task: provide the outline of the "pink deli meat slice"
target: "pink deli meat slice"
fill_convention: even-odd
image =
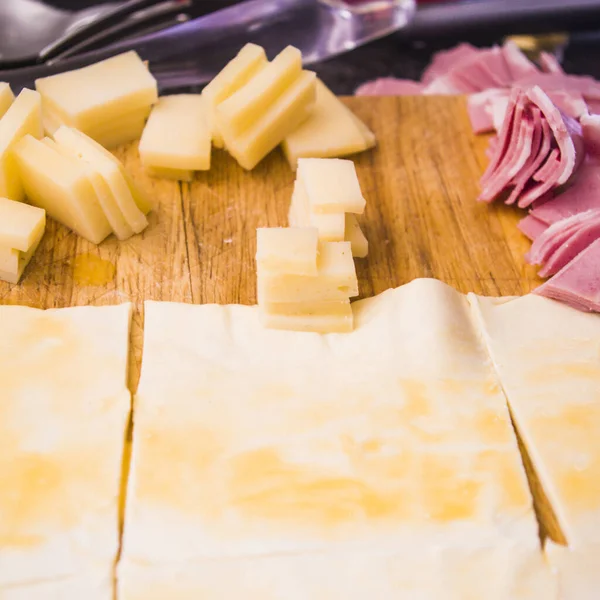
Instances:
[[[540,53],[539,61],[540,65],[543,72],[548,73],[560,74],[564,74],[564,71],[558,60],[554,55],[544,51]]]
[[[572,235],[586,225],[589,221],[590,217],[594,215],[596,211],[587,211],[586,213],[582,213],[559,221],[549,226],[534,242],[530,250],[525,256],[526,261],[532,264],[541,265],[545,264],[556,250],[569,240]]]
[[[366,83],[358,87],[354,94],[358,96],[392,96],[415,95],[420,95],[424,86],[421,83],[410,80],[391,78],[380,78]]]
[[[583,138],[585,150],[588,156],[596,158],[600,158],[600,115],[585,115],[581,117],[580,122],[582,129]]]
[[[537,239],[548,227],[548,225],[542,221],[531,215],[527,215],[517,224],[517,228],[527,237],[531,240]]]
[[[591,77],[556,73],[545,73],[537,72],[524,75],[516,79],[514,83],[523,87],[538,86],[546,91],[561,90],[580,93],[587,101],[592,100],[600,100],[600,83]]]
[[[582,165],[576,175],[572,184],[558,195],[539,206],[535,206],[531,211],[531,215],[547,224],[551,224],[571,216],[592,209],[600,209],[600,165],[595,161],[587,159]]]
[[[474,133],[482,133],[494,130],[494,112],[495,101],[502,100],[507,103],[510,93],[507,89],[492,88],[468,96],[467,101],[467,108],[470,120]]]
[[[523,77],[535,75],[541,73],[534,64],[528,59],[514,42],[508,41],[503,45],[502,50],[509,72],[512,78],[513,82]]]
[[[466,58],[479,53],[478,49],[467,43],[462,43],[455,47],[448,50],[437,52],[429,66],[427,67],[422,76],[421,81],[425,84],[431,83],[434,79],[447,73],[455,66]]]
[[[598,238],[549,280],[533,291],[536,294],[560,301],[580,310],[600,312],[600,240]]]
[[[600,211],[596,211],[596,215],[590,216],[587,223],[583,225],[572,233],[568,240],[556,249],[538,273],[542,277],[548,277],[558,272],[582,252],[591,244],[600,238]]]

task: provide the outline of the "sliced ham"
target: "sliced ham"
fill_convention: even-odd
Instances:
[[[484,133],[495,129],[494,120],[494,109],[498,102],[502,102],[504,107],[502,117],[504,116],[510,93],[507,89],[497,88],[492,88],[468,96],[467,101],[467,109],[472,128],[475,133]]]
[[[600,83],[591,77],[585,76],[572,75],[561,73],[544,73],[538,72],[525,75],[514,80],[514,84],[524,87],[534,86],[538,86],[548,92],[557,90],[580,93],[587,101],[592,100],[600,100]]]
[[[564,74],[562,67],[557,59],[554,55],[547,52],[541,52],[539,59],[540,66],[543,72],[548,73],[560,74]]]
[[[502,46],[502,51],[513,82],[518,79],[524,77],[537,74],[540,72],[536,66],[528,59],[513,41],[508,41]]]
[[[355,94],[359,96],[379,96],[412,95],[419,95],[424,87],[421,83],[410,80],[391,78],[381,78],[366,83],[357,88]]]
[[[555,197],[532,209],[530,214],[539,220],[549,225],[568,217],[593,209],[600,209],[600,166],[596,161],[587,159],[578,171],[571,185]]]
[[[600,239],[597,239],[565,266],[554,276],[536,289],[533,293],[563,302],[579,310],[600,312]]]
[[[583,115],[580,121],[585,149],[588,156],[593,157],[597,159],[600,158],[600,115]]]
[[[437,52],[429,66],[425,70],[421,79],[422,83],[426,84],[430,83],[438,77],[444,75],[464,59],[473,55],[478,54],[479,50],[473,46],[467,43],[462,43],[457,46],[448,50]]]
[[[547,224],[531,215],[526,215],[517,225],[518,229],[527,237],[531,240],[535,240],[548,228]]]

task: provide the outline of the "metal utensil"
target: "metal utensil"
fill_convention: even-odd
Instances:
[[[128,28],[143,28],[146,23],[164,19],[180,12],[190,4],[190,0],[132,0],[103,4],[76,11],[63,10],[46,4],[41,0],[11,0],[0,2],[0,68],[5,68],[43,62],[57,55],[70,46],[81,43],[93,37],[97,39],[118,25]]]
[[[301,50],[307,65],[339,54],[403,28],[414,16],[415,0],[250,0],[150,35],[113,44],[105,48],[42,66],[0,72],[0,80],[8,81],[16,91],[24,87],[31,87],[36,78],[80,67],[134,48],[142,58],[150,62],[153,74],[157,77],[161,91],[197,85],[209,81],[238,50],[245,43],[251,41],[262,45],[271,57],[291,43]]]

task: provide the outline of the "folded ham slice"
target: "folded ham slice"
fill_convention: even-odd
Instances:
[[[600,312],[600,239],[597,239],[565,266],[559,272],[546,282],[533,291],[533,293],[563,302],[579,310]]]
[[[436,53],[430,65],[425,70],[421,79],[422,83],[429,84],[438,77],[444,75],[466,58],[476,55],[480,52],[477,48],[467,43],[462,43],[457,46],[448,50],[441,51]]]
[[[366,83],[362,85],[355,91],[355,95],[360,96],[392,96],[415,95],[419,95],[424,87],[421,83],[410,80],[391,78],[380,78]]]
[[[481,180],[482,189],[478,200],[490,202],[502,195],[508,194],[507,203],[515,203],[524,208],[533,204],[551,190],[566,183],[579,165],[584,155],[581,127],[577,121],[561,113],[548,96],[538,86],[525,90],[514,88],[509,99],[503,124],[499,133],[499,140],[489,165]]]
[[[585,115],[581,117],[580,123],[582,127],[582,130],[584,145],[587,155],[596,159],[600,158],[600,115]]]
[[[517,228],[527,237],[531,240],[535,240],[548,228],[547,224],[530,214],[525,217],[517,224]]]

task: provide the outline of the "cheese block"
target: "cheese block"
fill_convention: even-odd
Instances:
[[[136,204],[128,184],[122,172],[122,165],[116,162],[116,158],[107,156],[105,150],[96,142],[84,134],[72,128],[63,125],[54,133],[54,138],[57,143],[77,153],[81,160],[89,164],[102,176],[109,188],[117,204],[127,223],[134,233],[138,233],[147,227],[148,222],[146,217]]]
[[[0,82],[0,118],[4,115],[10,106],[13,102],[15,98],[13,93],[8,83],[4,82]]]
[[[265,328],[322,333],[346,333],[353,330],[353,315],[349,300],[344,301],[328,302],[284,303],[268,303],[259,306],[260,321]]]
[[[347,213],[345,216],[345,240],[351,242],[352,252],[353,256],[357,258],[365,258],[368,254],[368,241],[361,229],[355,214]]]
[[[310,211],[309,203],[307,193],[301,180],[297,178],[295,183],[288,215],[289,227],[314,227],[318,230],[319,240],[322,242],[338,242],[346,240],[346,218],[343,212],[335,214],[315,214]]]
[[[30,203],[46,210],[47,215],[62,223],[89,241],[98,244],[111,233],[111,228],[98,201],[97,196],[84,170],[75,162],[60,154],[52,148],[31,136],[27,135],[14,146],[14,154],[18,172],[24,185],[25,193]]]
[[[31,206],[4,198],[0,198],[0,247],[15,249],[26,253],[31,247],[39,236],[40,232],[44,232],[46,222],[45,211],[39,208]]]
[[[258,304],[278,302],[305,302],[328,301],[342,301],[358,295],[358,283],[350,243],[346,242],[328,242],[320,245],[317,266],[319,273],[315,276],[279,274],[258,267],[257,271],[258,277],[257,288]]]
[[[543,559],[531,497],[505,400],[472,322],[466,298],[437,281],[418,280],[406,286],[353,304],[355,327],[352,333],[323,335],[265,329],[261,326],[258,307],[145,302],[144,359],[137,395],[131,467],[117,594],[120,600],[171,600],[244,598],[422,600],[557,600],[553,579]]]
[[[146,123],[146,117],[139,117],[119,128],[96,133],[91,131],[87,135],[107,149],[113,149],[117,147],[139,139],[141,136]]]
[[[560,600],[597,600],[600,583],[600,543],[572,549],[547,540],[545,548],[548,561],[557,576],[560,596]]]
[[[597,315],[580,312],[560,303],[535,295],[527,296],[498,304],[494,299],[472,297],[473,306],[480,321],[491,356],[504,388],[517,426],[564,537],[575,548],[599,542],[600,534],[600,440],[597,433],[600,429],[600,362],[598,358],[598,341],[600,337],[600,320]]]
[[[93,129],[101,124],[107,124],[137,109],[144,109],[156,102],[158,96],[156,81],[135,51],[130,51],[83,68],[35,80],[36,88],[43,98],[44,107],[53,112],[63,123],[67,123],[83,131]]]
[[[237,137],[230,136],[220,113],[221,105],[218,106],[216,121],[224,139],[225,147],[244,169],[251,170],[292,131],[308,117],[314,103],[315,91],[315,74],[307,71],[302,71],[300,75],[282,95],[269,107],[268,111],[250,124],[243,134]],[[243,87],[238,93],[243,92]]]
[[[64,146],[51,139],[46,137],[41,141],[69,160],[75,168],[82,171],[86,176],[90,182],[96,195],[99,204],[112,230],[119,240],[126,240],[135,234],[127,222],[115,199],[114,195],[105,180],[97,169],[87,162],[82,160],[77,152],[68,146]]]
[[[350,213],[363,214],[366,203],[361,191],[354,164],[351,160],[339,159],[301,158],[298,162],[298,173],[297,178],[302,181],[307,194],[310,209],[314,214]]]
[[[148,176],[155,178],[160,178],[185,181],[185,182],[189,182],[193,180],[194,176],[194,171],[190,170],[155,167],[145,167],[144,170]]]
[[[37,250],[45,232],[45,227],[38,231],[32,240],[28,251],[22,251],[6,246],[0,246],[0,279],[12,284],[17,284],[21,278],[26,268]]]
[[[181,170],[206,170],[210,169],[211,149],[211,134],[206,121],[204,105],[200,94],[179,94],[160,98],[154,107],[143,131],[139,145],[140,160],[144,166]]]
[[[24,89],[0,120],[0,196],[9,198],[13,200],[22,201],[24,197],[23,186],[16,170],[12,150],[15,143],[28,134],[36,138],[42,138],[42,124],[41,101],[39,94],[35,91]]]
[[[375,145],[375,136],[362,121],[351,112],[325,85],[321,80],[317,79],[316,84],[316,101],[309,118],[283,140],[282,149],[292,169],[296,169],[298,158],[312,157],[317,158],[326,158],[339,157],[364,151]]]
[[[262,47],[249,43],[244,46],[236,56],[206,85],[202,92],[207,114],[207,121],[211,133],[213,146],[223,148],[223,140],[216,126],[215,115],[216,107],[248,82],[267,64],[267,57]]]
[[[108,307],[82,307],[44,311],[20,306],[0,306],[0,378],[2,382],[0,435],[0,598],[84,598],[113,599],[112,590],[103,584],[114,565],[119,549],[119,502],[124,443],[129,416],[131,399],[126,384],[130,312],[130,304]],[[76,586],[74,582],[85,574],[90,578]],[[82,591],[80,595],[67,596],[67,590]]]
[[[316,228],[291,228],[257,228],[257,248],[256,259],[258,268],[275,274],[316,276],[318,272],[317,267],[318,245],[318,232]]]

